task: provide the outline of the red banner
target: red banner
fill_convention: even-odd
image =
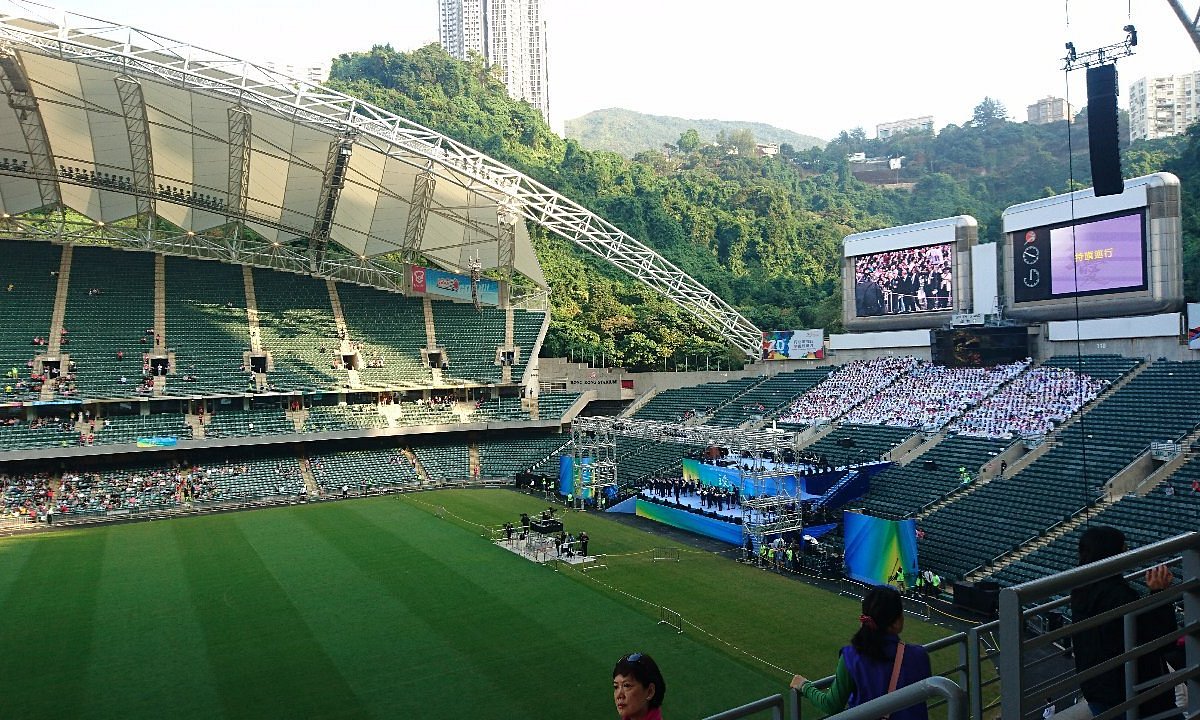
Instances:
[[[426,293],[426,273],[425,268],[415,265],[411,266],[411,291],[415,293]]]

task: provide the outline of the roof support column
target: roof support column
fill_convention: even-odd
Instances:
[[[345,130],[339,138],[330,144],[321,193],[313,228],[309,241],[309,258],[311,270],[315,272],[324,260],[341,191],[344,187],[354,142],[354,132]]]
[[[152,246],[152,230],[155,225],[156,203],[152,150],[145,104],[139,80],[127,75],[119,75],[114,80],[121,105],[130,148],[132,177],[135,194],[137,221],[141,245],[148,248]]]
[[[429,211],[435,189],[436,181],[431,171],[431,164],[427,164],[425,168],[415,176],[410,209],[406,224],[401,252],[406,262],[415,262],[420,252]]]
[[[10,105],[15,111],[30,157],[30,171],[35,176],[43,207],[61,209],[61,198],[53,155],[36,97],[31,91],[28,76],[16,52],[10,47],[0,47],[0,83]]]
[[[249,190],[252,133],[251,128],[251,114],[244,106],[236,105],[227,110],[229,139],[227,196],[226,203],[226,219],[231,233],[227,240],[231,259],[238,258],[242,250],[243,228]]]

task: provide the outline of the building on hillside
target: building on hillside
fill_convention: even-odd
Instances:
[[[1047,124],[1065,120],[1070,123],[1074,117],[1071,106],[1065,99],[1049,96],[1027,106],[1027,120],[1029,124]]]
[[[934,120],[931,115],[877,124],[877,139],[888,139],[900,133],[913,132],[933,132]]]
[[[325,83],[328,78],[331,67],[330,61],[319,64],[289,63],[274,61],[265,61],[264,66],[269,69],[319,85]]]
[[[905,160],[904,156],[894,157],[868,157],[863,153],[856,153],[848,156],[849,165],[852,173],[856,179],[871,184],[889,184],[897,182]]]
[[[1131,84],[1129,92],[1129,122],[1130,140],[1153,139],[1183,134],[1190,125],[1200,120],[1200,70],[1171,76],[1142,78]]]
[[[472,53],[481,56],[489,63],[501,67],[503,80],[511,97],[527,101],[539,110],[544,118],[549,122],[548,57],[545,23],[542,19],[542,0],[439,0],[439,42],[452,57],[465,61]]]
[[[760,143],[756,143],[756,148],[758,155],[766,157],[774,157],[780,154],[780,143]]]

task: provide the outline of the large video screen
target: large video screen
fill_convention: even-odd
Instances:
[[[1013,234],[1014,301],[1023,302],[1075,296],[1142,290],[1146,289],[1144,210],[1138,209],[1104,217],[1090,218],[1076,223],[1035,228]]]
[[[854,257],[856,316],[865,317],[946,311],[954,309],[954,243],[940,244],[875,253]]]

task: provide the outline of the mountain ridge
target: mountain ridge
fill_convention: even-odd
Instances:
[[[727,135],[737,130],[749,130],[759,142],[787,143],[797,150],[823,147],[827,142],[817,137],[759,122],[737,120],[695,119],[643,113],[623,108],[605,108],[565,121],[565,137],[578,141],[585,149],[610,151],[631,158],[639,152],[660,148],[665,144],[674,144],[687,129],[695,129],[703,142],[714,142],[723,131]]]

